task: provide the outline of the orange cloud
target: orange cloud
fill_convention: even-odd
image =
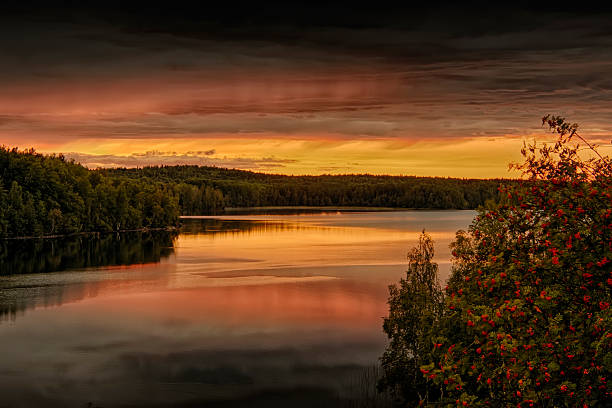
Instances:
[[[508,177],[507,162],[519,160],[521,139],[540,131],[538,120],[544,113],[559,113],[584,124],[583,133],[608,144],[612,134],[606,54],[587,47],[595,57],[576,63],[559,64],[559,54],[542,55],[540,46],[530,49],[522,32],[510,33],[502,38],[439,38],[412,32],[336,29],[336,45],[317,35],[296,44],[272,40],[189,38],[158,33],[126,32],[110,26],[90,25],[64,27],[64,31],[42,24],[20,27],[22,42],[33,50],[26,58],[10,36],[0,36],[0,44],[6,51],[0,71],[0,143],[10,146],[34,147],[44,152],[64,152],[88,166],[137,166],[157,164],[203,164],[291,174],[359,173],[481,177]],[[422,38],[428,38],[452,55],[422,54]],[[497,53],[483,52],[484,43],[516,44]],[[567,34],[567,41],[587,36]],[[215,150],[215,155],[189,153]],[[525,49],[517,56],[514,49]],[[155,150],[164,154],[145,154]]]

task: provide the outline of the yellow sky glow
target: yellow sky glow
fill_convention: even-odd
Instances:
[[[206,158],[228,160],[244,158],[266,158],[291,159],[278,166],[255,169],[258,171],[296,175],[361,173],[380,174],[477,178],[502,177],[517,177],[516,172],[508,172],[507,163],[521,161],[520,150],[523,140],[519,138],[497,137],[491,138],[421,141],[411,141],[387,139],[371,140],[309,140],[236,138],[178,139],[96,139],[76,140],[42,149],[41,152],[78,152],[94,155],[111,155],[123,157],[135,154],[144,154],[154,148],[157,153],[178,156],[192,152],[207,150],[214,147],[215,152]],[[98,163],[92,158],[89,167],[108,166],[104,163]]]

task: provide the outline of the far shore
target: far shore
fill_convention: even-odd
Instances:
[[[473,211],[475,210],[453,209],[418,208],[384,207],[370,207],[340,206],[260,206],[258,207],[227,207],[215,214],[187,215],[180,216],[181,219],[200,218],[204,217],[208,218],[221,216],[242,214],[249,215],[261,212],[292,212],[296,211],[347,212],[387,212],[410,211]]]
[[[358,212],[386,212],[409,211],[459,211],[463,209],[447,209],[425,208],[384,207],[368,207],[346,206],[261,206],[257,207],[227,207],[216,214],[188,215],[180,216],[180,218],[187,218],[203,216],[220,215],[224,215],[230,213],[241,213],[263,211],[329,211]]]
[[[333,211],[393,211],[406,210],[402,208],[382,207],[365,207],[343,206],[262,206],[258,207],[226,207],[223,212],[237,212],[260,211],[285,210],[300,210]]]

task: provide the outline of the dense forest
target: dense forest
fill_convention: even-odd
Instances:
[[[496,197],[501,180],[485,180],[421,177],[353,175],[289,176],[264,174],[247,171],[198,166],[164,166],[136,169],[112,169],[98,170],[103,176],[161,183],[170,186],[179,200],[182,215],[193,215],[218,212],[226,207],[287,206],[345,206],[446,209],[474,209],[488,200]]]
[[[177,198],[165,184],[110,176],[89,170],[78,164],[67,160],[61,155],[41,155],[32,150],[20,151],[14,149],[0,148],[0,236],[9,237],[54,235],[90,231],[109,231],[164,227],[177,224],[179,213]]]
[[[57,235],[89,231],[103,232],[147,228],[159,228],[178,225],[179,215],[216,214],[229,207],[282,206],[344,206],[445,209],[473,209],[496,197],[501,180],[479,180],[444,178],[356,175],[285,176],[201,166],[157,166],[132,169],[123,168],[90,170],[60,155],[41,155],[32,149],[23,151],[2,147],[0,151],[0,237],[15,237]]]

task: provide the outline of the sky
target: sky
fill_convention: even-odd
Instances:
[[[243,5],[239,3],[211,6],[203,1],[196,6],[173,3],[162,8],[137,2],[119,9],[112,1],[99,6],[68,2],[36,7],[9,1],[0,19],[0,144],[63,154],[91,168],[102,167],[189,164],[208,165],[284,174],[328,174],[359,173],[482,178],[519,176],[508,171],[508,163],[521,160],[520,151],[523,141],[551,141],[551,135],[542,130],[540,118],[547,113],[558,114],[580,124],[581,135],[601,145],[602,153],[612,153],[612,13],[605,9],[580,11],[558,8],[460,7],[434,1],[420,7],[315,5],[297,7],[289,2]]]

